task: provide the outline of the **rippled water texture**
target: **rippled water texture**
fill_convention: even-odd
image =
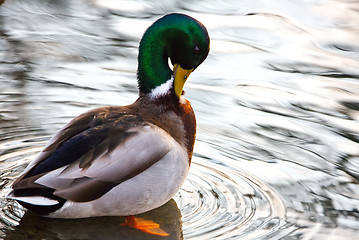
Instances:
[[[11,239],[120,239],[157,239],[121,226],[122,218],[103,218],[68,221],[60,220],[45,220],[27,213],[17,204],[4,198],[11,184],[24,168],[38,153],[50,137],[72,118],[89,109],[106,105],[124,105],[132,103],[137,97],[136,75],[138,43],[143,32],[154,20],[170,12],[183,12],[200,20],[208,28],[211,38],[211,55],[191,76],[185,87],[186,95],[195,110],[198,121],[197,139],[193,161],[188,179],[173,200],[159,209],[147,213],[143,216],[157,221],[171,235],[168,239],[359,239],[359,1],[339,0],[307,0],[285,1],[281,0],[235,1],[178,1],[44,0],[7,0],[0,8],[0,198],[0,238]]]

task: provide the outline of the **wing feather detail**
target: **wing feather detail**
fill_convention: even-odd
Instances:
[[[156,126],[147,125],[143,127],[136,127],[129,130],[133,133],[126,136],[128,136],[123,142],[110,152],[109,147],[99,146],[100,157],[88,160],[85,167],[81,167],[82,157],[76,161],[68,165],[50,172],[37,179],[35,183],[55,189],[54,195],[66,199],[78,202],[91,201],[101,196],[115,186],[144,171],[155,163],[163,158],[171,149],[173,143],[167,133]],[[85,157],[88,159],[92,157]]]
[[[97,110],[76,118],[68,124],[54,136],[40,154],[25,171],[25,175],[13,184],[14,196],[18,193],[28,197],[34,191],[34,197],[41,197],[42,189],[47,188],[52,192],[54,199],[61,198],[78,202],[92,201],[100,197],[117,185],[141,173],[163,158],[172,149],[174,142],[167,132],[153,124],[146,123],[134,115],[114,114],[109,117],[109,112]],[[49,193],[45,190],[47,199]]]

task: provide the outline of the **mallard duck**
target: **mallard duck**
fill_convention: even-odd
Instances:
[[[173,13],[160,18],[147,29],[140,42],[139,48],[137,77],[140,97],[132,104],[127,106],[112,106],[93,109],[73,119],[51,138],[39,155],[32,161],[13,185],[9,197],[17,201],[26,208],[41,215],[58,218],[82,218],[98,216],[127,216],[142,213],[158,207],[170,200],[183,183],[189,170],[195,138],[196,128],[195,116],[189,101],[181,97],[184,84],[191,72],[203,62],[209,53],[209,37],[206,28],[198,21],[188,15]],[[168,57],[174,66],[172,71],[169,66]]]

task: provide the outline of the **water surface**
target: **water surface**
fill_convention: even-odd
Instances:
[[[186,94],[196,113],[198,127],[193,162],[188,179],[172,201],[161,208],[143,215],[158,221],[171,235],[169,239],[359,239],[359,3],[355,1],[324,0],[278,1],[271,0],[251,1],[174,1],[48,0],[8,0],[0,8],[0,206],[0,239],[115,239],[119,236],[130,239],[156,239],[140,232],[120,226],[123,218],[106,218],[69,221],[58,220],[46,221],[27,213],[17,203],[4,199],[12,182],[38,153],[50,137],[72,118],[90,109],[101,106],[131,104],[137,97],[136,75],[138,42],[146,28],[158,18],[170,12],[182,12],[197,18],[208,28],[211,39],[211,51],[209,57],[191,76],[185,87]]]

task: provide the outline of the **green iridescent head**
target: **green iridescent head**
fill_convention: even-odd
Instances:
[[[146,31],[143,36],[140,43],[138,61],[138,72],[137,74],[140,93],[146,94],[174,77],[173,89],[177,88],[176,91],[177,96],[182,90],[183,85],[189,74],[203,62],[207,56],[209,51],[209,37],[206,28],[199,22],[193,18],[183,14],[174,13],[164,16],[151,25]],[[175,69],[172,71],[168,65],[168,58],[172,63]],[[175,80],[178,78],[184,78],[181,80]]]

